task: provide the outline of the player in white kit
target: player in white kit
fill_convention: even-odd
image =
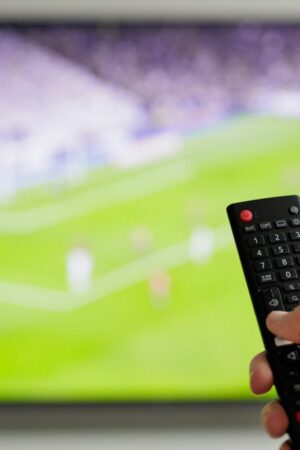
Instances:
[[[94,266],[94,258],[90,250],[86,246],[81,244],[82,245],[78,245],[71,249],[67,255],[66,259],[67,281],[69,290],[76,293],[80,293],[88,291],[90,289],[92,282]]]
[[[207,263],[211,258],[214,252],[215,248],[215,239],[214,232],[210,229],[204,226],[200,226],[192,231],[189,241],[189,256],[191,260],[197,263],[202,264]]]

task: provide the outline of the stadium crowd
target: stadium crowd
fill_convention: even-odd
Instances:
[[[0,140],[3,151],[0,155],[0,166],[5,174],[0,182],[0,202],[12,199],[20,188],[54,178],[73,183],[75,174],[80,181],[83,168],[105,163],[125,167],[141,164],[173,154],[180,149],[185,133],[215,124],[232,115],[257,112],[300,116],[300,26],[250,25],[142,25],[128,25],[74,26],[69,25],[14,27],[0,29],[0,109],[2,120],[0,126]]]
[[[194,128],[215,122],[226,116],[236,113],[251,112],[268,108],[272,95],[300,91],[300,28],[296,26],[252,25],[227,26],[165,25],[149,26],[145,25],[82,27],[69,27],[68,31],[59,26],[46,31],[37,29],[29,31],[31,38],[53,49],[86,67],[101,78],[137,94],[142,100],[153,127],[167,127]]]

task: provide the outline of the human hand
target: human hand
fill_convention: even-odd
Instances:
[[[296,343],[300,343],[300,307],[289,313],[276,311],[270,314],[267,318],[266,324],[268,329],[275,335],[282,339],[291,341]],[[260,353],[250,362],[250,385],[254,394],[259,395],[266,393],[273,387],[273,375],[271,369],[264,353]],[[263,425],[270,436],[276,438],[282,437],[287,431],[289,422],[287,415],[278,401],[274,401],[269,403],[263,408],[261,416]],[[291,446],[288,440],[280,448],[280,450],[291,450]]]

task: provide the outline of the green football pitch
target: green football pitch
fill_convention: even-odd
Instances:
[[[23,191],[12,204],[0,207],[0,338],[1,346],[0,401],[127,401],[234,400],[251,398],[248,386],[248,365],[250,357],[263,348],[228,224],[225,209],[229,203],[254,198],[298,193],[300,189],[300,124],[298,119],[286,118],[245,116],[229,120],[219,127],[186,138],[181,152],[175,156],[147,166],[122,171],[108,167],[95,170],[79,185],[62,189],[55,186]],[[91,289],[82,295],[67,290],[65,260],[69,249],[77,240],[85,240],[94,255],[95,267]],[[216,247],[212,257],[206,264],[197,264],[188,258],[188,244],[194,219],[189,216],[189,204],[201,204],[201,223],[215,232]],[[169,303],[159,309],[149,294],[149,276],[156,269],[164,270],[171,278],[171,291]],[[154,238],[151,247],[145,254],[137,253],[130,236],[137,227],[147,228]]]

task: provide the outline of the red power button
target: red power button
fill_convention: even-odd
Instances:
[[[240,216],[240,220],[244,222],[249,222],[251,221],[253,217],[253,213],[249,210],[243,210],[242,212],[241,210]]]

